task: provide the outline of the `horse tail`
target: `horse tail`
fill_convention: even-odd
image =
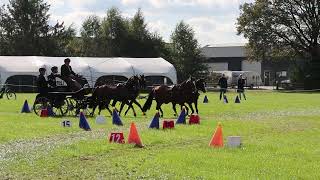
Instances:
[[[152,90],[149,94],[148,98],[144,105],[142,109],[143,111],[144,112],[145,112],[151,108],[152,103],[154,95],[154,91]]]

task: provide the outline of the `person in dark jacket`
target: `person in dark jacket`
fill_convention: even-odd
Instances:
[[[220,101],[224,95],[225,94],[227,90],[227,85],[228,87],[227,82],[227,77],[226,79],[225,75],[224,73],[220,79],[219,78],[218,84],[220,87]]]
[[[81,89],[81,84],[79,83],[80,81],[80,76],[73,72],[72,67],[70,65],[71,60],[68,58],[64,60],[64,64],[61,67],[61,77],[67,84],[71,91],[77,91]]]
[[[47,94],[48,92],[48,83],[44,75],[45,75],[46,69],[44,68],[40,68],[39,71],[40,75],[38,77],[37,81],[38,93],[43,94]]]
[[[238,94],[239,92],[239,97],[241,101],[241,93],[246,101],[246,97],[244,92],[244,88],[246,79],[243,78],[242,74],[241,73],[238,80],[237,89]]]
[[[48,79],[48,83],[50,88],[55,89],[57,86],[56,81],[56,77],[62,78],[61,77],[58,73],[58,67],[55,66],[51,68],[51,74],[47,77]]]

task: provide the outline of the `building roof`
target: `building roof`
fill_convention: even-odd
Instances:
[[[202,48],[201,47],[202,55],[203,55],[207,58],[212,58],[229,57],[246,57],[245,54],[245,48],[243,44],[237,44],[239,45],[234,44],[228,45],[230,44],[226,44],[222,45],[208,45]]]

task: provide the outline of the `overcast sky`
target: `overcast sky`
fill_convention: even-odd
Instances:
[[[158,32],[163,37],[166,42],[169,42],[170,35],[179,21],[183,20],[192,26],[199,41],[202,46],[209,44],[238,44],[247,42],[243,37],[236,35],[236,29],[235,27],[236,19],[239,15],[239,5],[245,2],[251,2],[254,0],[46,0],[51,6],[50,13],[52,22],[63,21],[68,25],[73,23],[78,32],[84,19],[88,16],[94,14],[101,17],[105,16],[107,9],[113,6],[118,7],[122,13],[124,17],[133,17],[138,8],[141,8],[148,24],[148,28],[152,31]],[[8,2],[8,0],[0,0],[0,4],[2,5]]]

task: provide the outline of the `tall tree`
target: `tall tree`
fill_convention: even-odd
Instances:
[[[320,0],[257,0],[253,3],[245,3],[240,7],[241,13],[237,21],[237,26],[238,34],[241,34],[250,41],[247,46],[249,57],[253,57],[261,59],[278,59],[282,57],[302,58],[306,59],[311,68],[305,69],[308,71],[310,79],[314,84],[318,84],[320,87]]]
[[[115,57],[120,56],[124,54],[123,52],[125,49],[126,41],[128,37],[128,21],[122,17],[120,11],[116,8],[113,7],[107,11],[107,18],[106,16],[102,22],[101,29],[101,31],[102,39],[104,43],[104,47],[105,55],[107,56],[111,56]]]
[[[96,57],[103,56],[103,53],[102,53],[100,48],[102,44],[101,41],[101,23],[98,16],[93,15],[88,17],[87,17],[85,21],[83,22],[81,31],[82,43],[82,50],[83,56],[91,56]]]
[[[147,23],[146,23],[142,12],[139,8],[135,15],[130,21],[129,31],[129,35],[126,50],[126,54],[131,57],[160,57],[161,55],[161,49],[163,49],[165,44],[162,39],[158,34],[150,32],[147,28]]]
[[[60,52],[56,55],[64,55],[59,50],[63,51],[64,47],[63,47],[66,43],[74,34],[74,30],[70,27],[66,29],[62,23],[58,23],[54,26],[49,26],[49,19],[50,15],[48,13],[50,6],[42,0],[10,0],[8,5],[1,8],[0,13],[0,29],[1,39],[5,40],[0,42],[0,47],[4,46],[7,47],[7,51],[2,55],[55,55],[56,52]]]
[[[196,38],[195,37],[193,29],[187,24],[182,21],[178,23],[172,35],[171,36],[172,43],[172,47],[174,63],[178,72],[178,77],[180,82],[181,81],[186,79],[190,76],[192,76],[196,77],[200,76],[202,72],[207,70],[207,68],[203,63],[204,58],[202,57],[200,47]]]

